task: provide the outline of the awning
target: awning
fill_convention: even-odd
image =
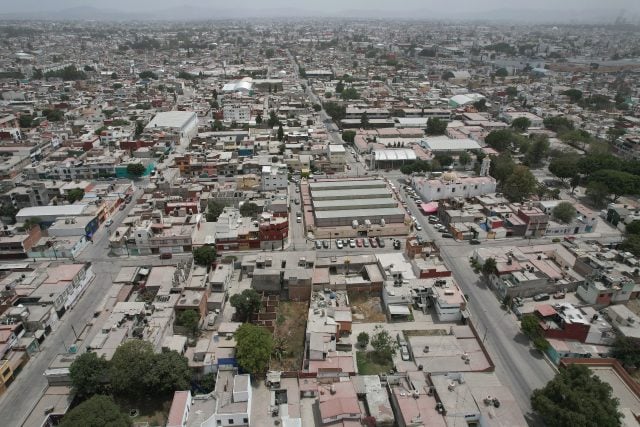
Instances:
[[[388,308],[390,315],[404,316],[408,316],[411,314],[408,306],[404,305],[389,305]]]

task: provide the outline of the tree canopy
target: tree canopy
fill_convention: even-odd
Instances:
[[[602,184],[607,187],[608,191],[613,197],[614,203],[620,197],[624,195],[635,195],[640,193],[640,177],[630,173],[617,170],[607,169],[602,169],[590,174],[588,178],[589,182],[596,182]]]
[[[146,167],[141,163],[131,163],[127,165],[127,173],[131,176],[138,178],[142,176],[145,172],[146,171]]]
[[[550,427],[617,427],[621,425],[621,414],[618,409],[619,403],[618,399],[613,397],[611,386],[603,382],[584,365],[572,364],[558,372],[554,378],[544,387],[533,392],[531,399],[532,407],[542,418],[545,424]]]
[[[524,132],[531,126],[531,120],[526,117],[518,117],[512,121],[511,126],[514,129]]]
[[[535,192],[537,185],[537,180],[526,166],[520,165],[516,165],[512,172],[504,182],[502,186],[502,191],[506,198],[513,202],[522,202]]]
[[[98,394],[104,394],[108,390],[109,380],[109,362],[103,357],[98,357],[94,352],[86,352],[77,357],[71,365],[69,369],[72,386],[78,397],[83,398],[89,397]]]
[[[553,158],[550,162],[548,167],[549,171],[562,180],[573,178],[579,173],[579,166],[580,156],[576,153],[564,153]]]
[[[353,143],[355,139],[356,133],[356,131],[350,130],[344,130],[342,134],[342,139],[344,142]]]
[[[397,344],[390,334],[390,333],[379,325],[375,327],[375,332],[372,337],[370,343],[374,350],[373,352],[376,359],[380,361],[391,360],[393,355],[396,354],[397,348]]]
[[[97,427],[128,427],[132,426],[132,421],[127,415],[121,411],[111,397],[100,395],[96,395],[81,403],[66,413],[58,427],[74,427],[78,426]]]
[[[487,258],[482,266],[482,270],[483,274],[488,275],[494,274],[497,273],[497,264],[495,259],[491,257],[490,257],[488,258]]]
[[[195,310],[191,309],[182,310],[177,313],[175,323],[177,325],[185,328],[191,336],[197,335],[199,329],[200,317],[199,313]]]
[[[552,212],[553,218],[567,224],[571,223],[575,218],[576,214],[576,210],[572,203],[564,201],[555,206]]]
[[[215,247],[210,245],[205,245],[207,246],[203,246],[196,248],[193,252],[194,262],[199,265],[207,267],[211,265],[215,261],[217,253]]]
[[[262,299],[259,293],[252,288],[243,290],[241,293],[232,295],[229,301],[231,306],[235,308],[237,316],[241,321],[248,321],[254,313],[258,311],[262,304]]]
[[[558,133],[570,130],[573,130],[574,126],[572,121],[563,116],[557,116],[553,117],[548,117],[543,120],[543,123],[546,128],[555,132]]]
[[[222,213],[225,206],[221,203],[214,200],[210,200],[207,205],[207,209],[206,220],[209,222],[215,222]]]
[[[426,135],[442,135],[446,132],[447,126],[447,122],[437,118],[430,118],[427,120]]]
[[[146,341],[138,340],[129,340],[119,346],[116,350],[110,362],[111,367],[110,371],[111,385],[113,392],[117,395],[128,396],[134,398],[144,395],[154,388],[154,382],[149,369],[154,364],[154,352],[152,344]]]
[[[257,217],[257,215],[261,212],[261,208],[255,203],[251,202],[245,202],[240,208],[240,214],[245,217]]]
[[[71,190],[67,193],[66,198],[69,203],[73,203],[76,201],[82,200],[84,196],[84,190],[79,188],[76,188]]]
[[[246,372],[254,375],[265,372],[267,368],[273,348],[273,341],[271,333],[267,329],[248,323],[243,323],[237,330],[235,334],[236,344],[236,358],[240,367]]]

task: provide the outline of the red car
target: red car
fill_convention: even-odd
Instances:
[[[358,238],[357,240],[356,238],[356,246],[358,247],[362,247],[363,245],[363,239]]]
[[[369,239],[370,243],[372,248],[377,248],[378,245],[376,239],[372,237],[370,238]]]

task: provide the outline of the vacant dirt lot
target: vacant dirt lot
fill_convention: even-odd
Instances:
[[[278,314],[276,320],[276,329],[274,335],[274,343],[276,347],[275,353],[272,357],[270,367],[273,370],[299,370],[302,365],[305,338],[306,322],[308,314],[308,303],[304,302],[295,302],[287,301],[279,303]]]
[[[353,321],[357,323],[380,323],[386,321],[386,317],[382,309],[381,302],[379,297],[373,297],[366,295],[359,295],[350,296],[350,304],[352,309]]]

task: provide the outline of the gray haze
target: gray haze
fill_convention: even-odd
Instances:
[[[534,2],[518,0],[460,0],[453,2],[445,2],[441,0],[323,0],[319,1],[299,0],[111,0],[26,0],[16,1],[0,0],[3,17],[14,16],[43,18],[47,12],[52,12],[51,19],[59,19],[65,17],[57,15],[67,11],[71,19],[82,19],[83,13],[89,19],[99,11],[108,12],[105,16],[125,19],[128,13],[132,19],[165,19],[172,16],[178,19],[204,19],[216,17],[311,16],[392,17],[486,19],[550,21],[610,21],[619,16],[636,23],[640,20],[640,0],[539,0]]]

